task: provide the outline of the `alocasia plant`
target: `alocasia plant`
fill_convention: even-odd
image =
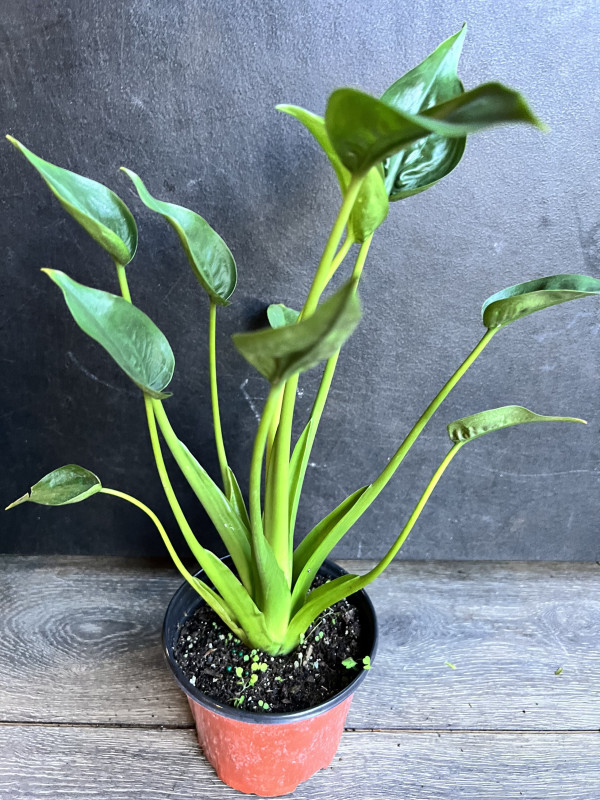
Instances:
[[[63,466],[43,478],[10,507],[26,501],[55,506],[78,502],[100,492],[120,497],[136,505],[152,518],[181,574],[243,642],[272,655],[287,653],[297,646],[308,626],[329,606],[372,582],[395,557],[449,463],[466,443],[495,430],[527,422],[581,421],[573,417],[538,415],[518,405],[494,409],[460,419],[447,427],[453,445],[427,485],[410,518],[380,563],[364,576],[346,575],[310,590],[324,559],[383,490],[439,405],[499,330],[520,318],[553,305],[600,292],[600,280],[580,275],[556,275],[512,286],[490,297],[483,305],[484,336],[422,414],[379,475],[347,498],[293,547],[298,505],[309,460],[340,351],[362,317],[357,290],[373,235],[388,215],[389,204],[430,188],[460,162],[468,135],[500,123],[524,123],[543,128],[519,93],[494,82],[465,91],[456,71],[465,33],[465,28],[438,47],[425,61],[394,83],[379,99],[353,89],[338,89],[330,96],[324,118],[291,104],[278,108],[299,120],[319,143],[337,174],[342,196],[341,207],[300,312],[276,303],[267,309],[271,328],[234,335],[236,349],[269,381],[270,389],[256,435],[250,467],[248,505],[227,460],[218,403],[215,333],[217,307],[228,305],[236,284],[236,262],[222,238],[194,211],[153,198],[135,172],[125,169],[145,206],[163,216],[174,227],[197,279],[209,298],[209,374],[215,437],[222,483],[218,486],[174,432],[165,407],[175,359],[166,338],[145,313],[132,304],[126,270],[138,246],[136,222],[123,202],[107,187],[42,160],[13,138],[9,139],[41,175],[63,206],[110,255],[116,266],[121,296],[86,287],[56,269],[44,270],[62,292],[72,316],[81,329],[103,346],[142,392],[153,451],[162,484],[180,529],[209,582],[193,576],[183,565],[157,516],[137,499],[104,487],[94,473],[75,465]],[[160,435],[212,521],[232,559],[232,570],[199,542],[175,496],[163,458]],[[292,423],[299,374],[324,362],[325,366],[308,422],[292,450]],[[326,299],[322,299],[334,273],[341,268],[355,245],[357,252],[346,283]]]

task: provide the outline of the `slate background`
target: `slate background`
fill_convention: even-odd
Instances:
[[[365,319],[344,352],[313,458],[298,527],[304,531],[352,490],[375,477],[419,413],[480,338],[480,303],[491,293],[514,283],[552,273],[581,272],[600,277],[599,124],[598,8],[594,2],[484,0],[468,2],[372,2],[151,0],[105,3],[98,0],[2,0],[0,31],[0,116],[3,127],[45,158],[108,184],[125,199],[139,223],[141,247],[128,272],[134,300],[157,322],[175,349],[177,367],[169,410],[177,431],[214,475],[217,471],[210,426],[205,338],[208,308],[172,231],[139,203],[118,167],[123,164],[138,172],[157,196],[195,208],[222,234],[237,259],[240,276],[234,304],[219,315],[220,381],[227,449],[234,468],[246,476],[256,418],[268,387],[233,350],[229,334],[256,324],[268,302],[298,303],[338,205],[338,192],[333,173],[303,127],[272,109],[277,102],[294,102],[322,114],[330,91],[345,84],[378,94],[468,20],[470,28],[459,73],[467,87],[495,78],[522,90],[552,129],[548,135],[512,126],[471,137],[462,165],[436,188],[392,207],[388,222],[375,238],[361,288]],[[599,559],[598,300],[590,299],[538,314],[500,333],[436,416],[378,503],[335,551],[339,557],[374,557],[386,551],[446,449],[445,423],[483,408],[518,402],[542,413],[567,413],[587,418],[589,426],[532,426],[498,433],[465,448],[452,465],[402,552],[402,557],[454,559]],[[99,473],[105,485],[132,493],[155,508],[178,539],[153,468],[139,394],[102,351],[75,327],[56,288],[38,271],[43,266],[58,267],[82,282],[116,292],[113,265],[49,194],[33,171],[7,143],[0,144],[1,374],[0,443],[2,466],[0,496],[8,503],[55,466],[75,461]],[[0,552],[163,554],[157,533],[139,512],[112,498],[96,498],[64,510],[25,506],[1,518]],[[309,373],[297,408],[305,415],[319,375]],[[185,509],[210,543],[204,518],[186,492]]]

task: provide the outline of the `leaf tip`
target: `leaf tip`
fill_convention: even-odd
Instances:
[[[30,493],[26,493],[26,494],[22,496],[8,505],[4,510],[8,510],[28,501],[30,497]]]

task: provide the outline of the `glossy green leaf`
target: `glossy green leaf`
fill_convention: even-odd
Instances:
[[[164,335],[146,314],[121,297],[77,283],[61,271],[44,269],[43,271],[61,288],[69,309],[75,321],[83,331],[105,348],[116,362],[139,388],[152,397],[159,398],[169,397],[163,391],[171,380],[174,369],[174,357],[170,346]]]
[[[521,406],[511,405],[485,411],[463,418],[451,423],[447,427],[449,437],[453,443],[467,442],[489,433],[508,427],[520,424],[538,422],[570,422],[586,424],[584,420],[578,418],[557,416],[549,416],[539,415]]]
[[[362,185],[351,214],[348,226],[349,234],[354,241],[361,243],[377,229],[387,217],[389,207],[388,194],[383,181],[383,172],[380,164],[370,170]],[[288,105],[278,105],[277,109],[292,116],[302,123],[313,136],[326,154],[336,173],[343,197],[345,195],[352,175],[341,162],[330,141],[323,118],[298,106]]]
[[[64,208],[111,256],[117,263],[123,266],[129,263],[134,257],[137,246],[137,229],[135,221],[129,210],[120,198],[105,186],[95,181],[54,165],[40,158],[11,136],[6,137],[36,169]]]
[[[162,215],[173,227],[178,236],[198,281],[214,302],[220,305],[228,305],[228,299],[232,294],[236,286],[237,274],[234,258],[225,242],[202,217],[185,207],[158,200],[151,195],[138,175],[132,171],[123,167],[122,171],[132,180],[143,203],[151,210]]]
[[[482,310],[483,324],[489,329],[502,327],[542,309],[574,299],[600,294],[600,280],[589,276],[573,274],[563,274],[541,278],[512,286],[494,294],[484,302]]]
[[[38,504],[50,506],[59,506],[79,502],[102,490],[101,482],[95,474],[77,465],[71,464],[57,469],[46,475],[32,487],[29,492],[9,505],[6,510],[26,502],[32,502]]]
[[[286,380],[294,374],[308,370],[334,354],[343,344],[351,334],[360,320],[360,304],[356,295],[356,281],[350,281],[316,309],[314,314],[295,325],[272,329],[263,329],[255,332],[234,334],[233,338],[234,344],[247,361],[251,364],[273,384]]]
[[[456,73],[466,32],[466,24],[459,32],[444,42],[419,65],[404,75],[385,91],[381,98],[383,102],[397,110],[417,114],[435,105],[458,96],[464,92],[464,88]],[[390,157],[385,164],[385,186],[391,200],[397,200],[416,194],[434,185],[455,168],[460,161],[465,149],[466,137],[450,138],[436,134],[430,134]]]
[[[419,114],[398,111],[380,100],[354,89],[338,89],[330,96],[326,112],[325,121],[330,140],[342,163],[355,175],[363,175],[373,166],[431,133],[450,138],[460,138],[497,124],[512,122],[523,122],[543,127],[519,93],[498,83],[488,83],[428,109]]]
[[[299,316],[299,312],[286,306],[283,304],[271,304],[267,309],[267,318],[272,328],[279,328],[295,324],[297,321]]]

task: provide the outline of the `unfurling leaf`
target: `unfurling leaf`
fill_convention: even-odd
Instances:
[[[460,138],[497,124],[512,122],[524,122],[544,128],[519,93],[498,83],[487,83],[417,114],[396,110],[384,102],[357,90],[347,88],[336,90],[329,99],[325,116],[325,121],[330,140],[342,163],[355,175],[362,175],[375,165],[431,133],[450,138]]]
[[[445,41],[421,63],[403,76],[385,91],[380,99],[395,110],[417,114],[435,105],[463,94],[464,88],[457,75],[457,68],[466,32],[466,24],[459,32]],[[434,185],[453,170],[461,160],[466,145],[466,137],[450,138],[433,133],[420,139],[388,159],[385,164],[385,184],[390,200],[394,201],[416,194]]]
[[[267,309],[267,317],[270,324],[273,329],[284,327],[288,325],[292,325],[296,323],[299,316],[299,312],[286,306],[283,304],[271,304]]]
[[[486,434],[511,426],[525,423],[542,422],[572,422],[586,424],[584,420],[578,418],[557,416],[549,416],[539,415],[523,407],[512,405],[484,411],[458,420],[449,424],[447,428],[450,439],[453,443],[467,442]]]
[[[121,297],[77,283],[63,272],[45,269],[46,274],[61,288],[68,307],[75,321],[83,331],[105,348],[115,361],[139,388],[152,397],[159,399],[171,396],[163,391],[170,382],[174,369],[174,356],[166,337],[145,313]]]
[[[235,261],[231,252],[223,240],[202,217],[187,208],[167,202],[158,200],[151,195],[138,175],[132,171],[123,167],[122,171],[132,180],[143,203],[150,209],[162,215],[176,231],[198,281],[216,304],[226,305],[236,286],[237,276]]]
[[[308,370],[336,353],[354,330],[360,319],[360,306],[356,293],[356,281],[350,281],[316,309],[314,314],[292,326],[264,329],[254,332],[234,334],[233,338],[234,344],[244,358],[273,384],[286,380],[294,374]]]
[[[511,286],[494,294],[485,301],[482,308],[483,324],[489,329],[503,327],[521,318],[543,309],[575,299],[600,294],[600,280],[589,276],[574,274],[562,274],[542,278]]]
[[[111,256],[118,264],[125,266],[133,259],[137,246],[137,229],[135,221],[130,211],[121,199],[104,185],[53,164],[40,158],[11,136],[6,137],[36,169],[64,208]]]
[[[32,502],[38,504],[50,506],[59,506],[79,502],[102,490],[101,482],[95,474],[77,465],[72,464],[58,468],[45,476],[33,486],[28,493],[9,505],[6,510],[26,502]]]
[[[387,217],[389,206],[387,193],[383,180],[381,165],[377,165],[370,170],[364,180],[350,216],[348,225],[349,235],[353,241],[361,243],[377,229]],[[294,117],[303,124],[316,140],[329,159],[336,173],[342,194],[346,194],[352,175],[341,162],[330,141],[323,118],[298,106],[288,105],[280,105],[276,108]]]

